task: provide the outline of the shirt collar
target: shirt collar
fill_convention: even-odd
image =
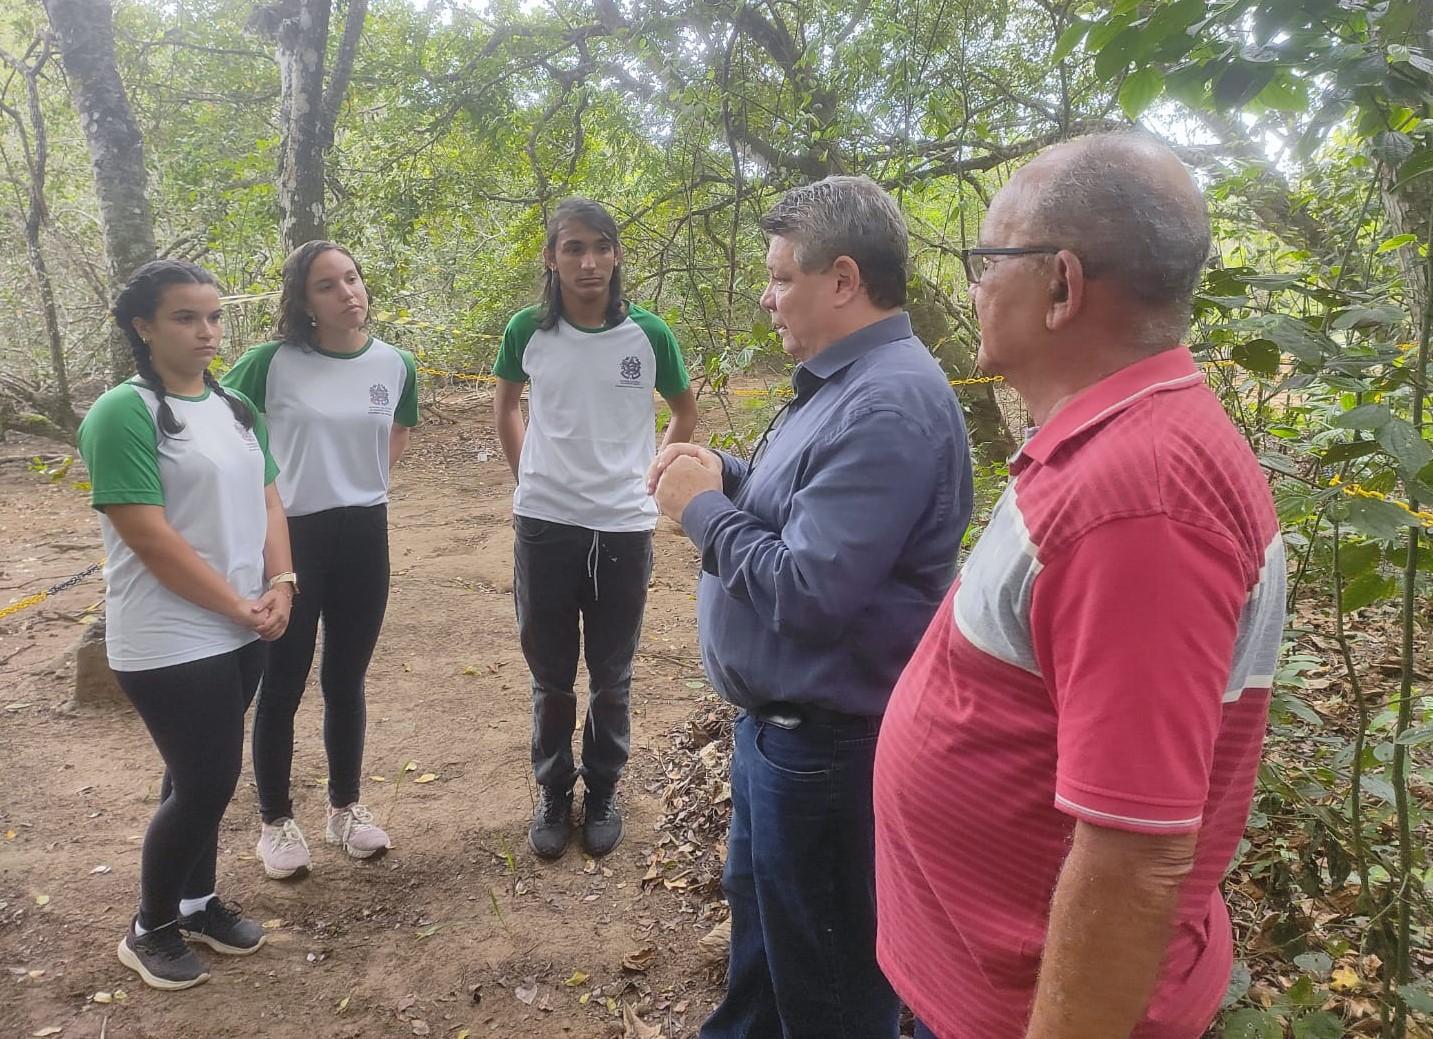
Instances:
[[[1079,393],[1034,432],[1012,459],[1012,468],[1019,468],[1028,459],[1044,464],[1064,443],[1121,412],[1138,401],[1157,393],[1202,384],[1203,378],[1188,348],[1182,346],[1164,351],[1136,362],[1110,375]]]
[[[793,373],[792,384],[798,395],[831,377],[876,347],[891,342],[910,338],[914,335],[909,313],[902,312],[868,325],[836,341],[813,357],[799,365]],[[815,384],[810,382],[811,376],[816,380]]]

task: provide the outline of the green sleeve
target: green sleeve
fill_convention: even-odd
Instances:
[[[253,433],[262,450],[264,461],[264,486],[272,484],[278,475],[279,469],[270,452],[267,425],[263,413],[256,408],[251,398],[243,391],[227,386],[228,393],[248,406],[254,418]]]
[[[404,363],[406,371],[406,381],[395,410],[394,419],[398,424],[411,428],[419,423],[419,411],[416,362],[413,353],[398,348],[398,352]]]
[[[266,388],[269,369],[273,358],[282,344],[275,341],[256,345],[245,351],[222,377],[220,381],[225,388],[240,391],[260,413],[266,412]]]
[[[538,307],[530,307],[516,313],[506,327],[493,368],[493,375],[508,382],[524,383],[528,381],[528,376],[522,365],[522,359],[526,346],[537,329]]]
[[[676,338],[670,328],[660,317],[639,307],[631,306],[630,315],[646,334],[656,357],[656,388],[661,395],[669,400],[685,392],[690,387],[690,378]]]
[[[96,401],[79,427],[77,438],[79,449],[90,476],[92,506],[102,511],[105,506],[116,504],[165,505],[165,498],[158,465],[157,430],[148,407],[134,386],[126,383],[109,390]]]

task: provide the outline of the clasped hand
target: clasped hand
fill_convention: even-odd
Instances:
[[[292,585],[281,584],[266,591],[257,599],[241,598],[231,615],[232,620],[244,627],[257,632],[261,639],[273,642],[282,636],[289,622],[293,596]]]
[[[647,491],[653,495],[662,514],[680,524],[687,505],[698,495],[709,490],[722,490],[722,459],[714,451],[689,443],[678,443],[665,447],[653,462],[647,475]]]

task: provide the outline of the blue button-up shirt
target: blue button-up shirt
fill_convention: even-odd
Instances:
[[[794,398],[758,450],[753,465],[723,453],[724,488],[697,495],[683,513],[683,527],[703,554],[698,596],[699,635],[706,674],[723,697],[748,710],[773,701],[809,703],[847,714],[883,715],[890,692],[954,578],[957,552],[972,509],[971,463],[961,409],[943,371],[902,314],[884,319],[838,341],[794,370]]]

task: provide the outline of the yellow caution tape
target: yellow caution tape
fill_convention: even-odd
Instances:
[[[417,367],[416,370],[421,373],[433,376],[468,381],[494,383],[498,380],[493,375],[453,372],[427,367]]]
[[[1378,500],[1394,505],[1420,521],[1423,526],[1433,526],[1433,511],[1421,510],[1415,510],[1407,503],[1382,493],[1351,484],[1346,484],[1336,475],[1330,479],[1329,486],[1339,488],[1343,494],[1354,497]]]

